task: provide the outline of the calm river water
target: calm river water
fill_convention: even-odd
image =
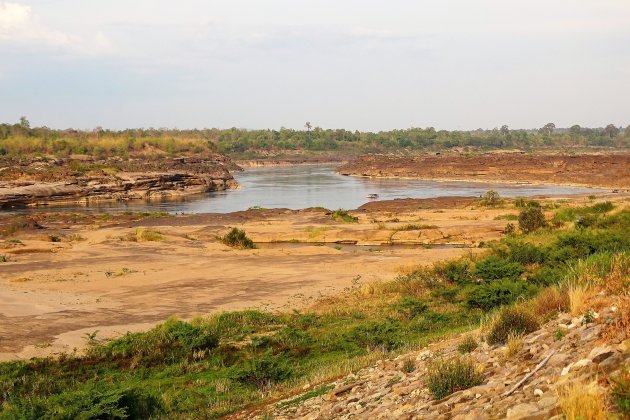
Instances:
[[[248,168],[243,172],[233,174],[241,186],[241,189],[206,194],[188,198],[183,201],[153,202],[139,201],[94,204],[88,207],[74,205],[70,206],[55,206],[55,210],[91,210],[104,212],[125,211],[157,211],[193,213],[223,213],[244,210],[252,207],[301,209],[306,207],[321,206],[330,209],[354,209],[368,201],[366,194],[378,194],[380,200],[403,198],[427,198],[441,196],[478,196],[491,189],[498,191],[502,197],[511,197],[541,195],[591,193],[599,190],[586,188],[555,186],[460,182],[445,182],[399,179],[378,179],[342,176],[335,173],[336,165],[305,165],[303,166],[291,166]],[[44,208],[23,210],[27,212],[49,209]]]

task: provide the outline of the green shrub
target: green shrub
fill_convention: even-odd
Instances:
[[[455,392],[473,387],[483,383],[483,375],[479,371],[472,361],[457,357],[449,360],[442,359],[431,362],[427,367],[426,382],[428,390],[433,396],[435,400],[440,400]]]
[[[487,338],[488,344],[493,345],[499,343],[504,345],[507,341],[509,335],[526,335],[536,330],[539,326],[537,319],[530,311],[520,306],[509,306],[501,309],[494,320],[490,323]]]
[[[535,245],[523,242],[511,242],[509,245],[509,250],[507,254],[507,257],[510,261],[522,264],[541,264],[545,262],[545,252]]]
[[[467,261],[454,261],[449,261],[443,264],[436,264],[434,269],[436,273],[446,277],[450,281],[459,285],[471,282],[474,278],[471,269],[471,264]]]
[[[457,347],[458,351],[459,352],[463,354],[472,352],[473,351],[478,347],[478,343],[477,342],[473,336],[469,334],[459,343]]]
[[[426,302],[413,297],[405,297],[399,302],[394,305],[394,309],[406,319],[412,319],[428,310],[428,306]]]
[[[575,227],[579,229],[584,229],[590,227],[595,226],[599,218],[595,215],[583,215],[585,216],[581,216],[576,220]]]
[[[520,264],[506,260],[497,256],[490,256],[485,259],[477,263],[475,269],[477,276],[486,281],[492,281],[500,279],[518,279],[522,273],[526,271],[524,267]]]
[[[355,343],[359,346],[371,350],[381,349],[390,351],[400,347],[403,343],[400,334],[400,328],[399,324],[393,321],[384,321],[382,322],[372,321],[365,324],[354,327],[347,335],[347,339]]]
[[[449,314],[431,311],[428,311],[421,316],[413,320],[409,327],[414,331],[426,333],[426,332],[437,331],[446,327],[447,326],[453,326],[452,323],[453,320]]]
[[[610,377],[611,387],[611,398],[621,413],[623,418],[630,418],[630,371],[626,366],[617,377]]]
[[[232,228],[230,232],[224,236],[220,238],[222,243],[226,245],[234,248],[243,249],[255,249],[256,247],[254,243],[251,239],[247,237],[245,231],[237,228]]]
[[[245,362],[244,366],[236,373],[236,379],[242,383],[252,385],[261,390],[269,390],[273,384],[285,381],[291,378],[294,374],[293,369],[289,366],[285,360],[280,357],[268,353],[263,355],[253,358]]]
[[[172,319],[144,333],[128,333],[122,337],[102,345],[96,344],[90,348],[88,354],[92,357],[118,360],[133,358],[141,364],[146,366],[158,363],[170,363],[179,358],[187,358],[192,356],[193,352],[211,350],[217,347],[219,342],[218,334],[202,326],[194,326],[189,323],[173,319]]]
[[[526,208],[521,211],[518,217],[519,226],[521,230],[525,233],[532,232],[540,228],[547,226],[547,223],[543,212],[540,207],[535,207],[531,206]]]
[[[481,309],[484,311],[488,311],[497,307],[510,304],[514,302],[520,297],[529,297],[536,293],[537,288],[522,281],[504,280],[498,280],[493,282],[481,285],[473,289],[468,295],[466,299],[468,306]]]
[[[338,209],[332,212],[332,219],[338,222],[352,223],[356,223],[358,222],[358,218],[351,215],[348,211],[342,209]]]
[[[605,201],[607,202],[598,203],[592,206],[588,209],[594,213],[606,213],[611,211],[614,209],[614,205],[609,201]]]
[[[5,418],[28,419],[50,418],[55,419],[106,419],[149,418],[163,411],[163,406],[159,398],[142,390],[134,388],[122,389],[111,386],[101,386],[89,385],[78,390],[67,391],[49,398],[31,398],[13,405],[9,405],[9,409],[1,413],[0,417]]]
[[[563,280],[567,273],[566,267],[552,267],[545,265],[538,270],[533,273],[528,275],[527,278],[528,283],[544,287],[559,284]]]

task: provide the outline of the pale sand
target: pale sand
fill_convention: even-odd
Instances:
[[[257,242],[297,240],[316,241],[357,240],[361,243],[378,244],[389,240],[395,228],[410,223],[438,226],[419,231],[397,232],[392,239],[396,242],[453,243],[474,246],[480,242],[499,239],[507,221],[494,219],[498,214],[516,213],[515,209],[457,208],[419,210],[405,214],[381,213],[359,214],[359,224],[335,223],[322,213],[306,212],[283,212],[238,223],[229,217],[212,215],[145,220],[126,226],[105,227],[91,226],[72,226],[65,233],[77,233],[87,240],[76,242],[53,243],[45,241],[41,231],[16,234],[25,245],[0,250],[13,261],[0,265],[0,360],[21,359],[83,349],[86,343],[85,334],[98,330],[97,338],[120,336],[127,331],[145,330],[173,315],[186,319],[218,311],[257,308],[275,310],[308,306],[321,296],[337,293],[357,282],[363,283],[393,279],[402,270],[483,250],[474,247],[467,249],[399,249],[376,252],[339,250],[324,246],[276,249],[234,250],[217,242],[215,236],[225,232],[229,226],[240,226]],[[163,242],[130,242],[117,239],[146,224],[163,233],[166,238]],[[386,221],[384,229],[373,221]],[[397,217],[400,222],[386,222]]]

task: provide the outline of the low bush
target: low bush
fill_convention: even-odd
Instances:
[[[412,319],[421,314],[427,311],[429,307],[427,303],[423,301],[413,297],[405,297],[398,303],[394,304],[394,308],[398,314],[399,314],[405,319]]]
[[[274,383],[282,382],[291,378],[294,374],[293,369],[280,357],[274,356],[269,353],[264,355],[247,361],[241,369],[237,373],[235,379],[242,383],[252,385],[260,390],[265,391],[269,390]]]
[[[158,363],[168,363],[177,359],[191,357],[195,351],[207,351],[216,348],[220,342],[216,333],[202,326],[194,326],[189,323],[173,319],[170,320],[144,333],[129,333],[118,339],[102,345],[95,345],[89,349],[88,354],[93,357],[101,359],[105,358],[123,360],[134,360],[137,365],[148,366]]]
[[[543,249],[528,243],[515,241],[508,243],[509,249],[506,253],[506,257],[509,261],[522,264],[541,264],[545,262],[546,255]]]
[[[391,321],[385,321],[381,322],[373,321],[353,328],[346,336],[347,340],[355,343],[359,346],[371,350],[381,350],[390,351],[400,347],[403,343],[400,334],[400,326],[397,322]]]
[[[253,241],[246,235],[245,231],[237,228],[232,228],[226,235],[220,238],[221,242],[226,245],[234,248],[243,249],[255,249],[256,247]]]
[[[519,278],[521,274],[527,270],[520,264],[506,260],[497,256],[490,256],[485,259],[477,263],[475,267],[475,272],[478,277],[488,282],[501,279],[507,279],[514,280]]]
[[[431,311],[428,311],[421,316],[422,317],[418,317],[408,326],[413,330],[419,332],[428,332],[437,331],[444,328],[448,325],[453,326],[453,320],[449,314]]]
[[[359,222],[357,217],[351,215],[348,211],[342,209],[338,209],[332,212],[332,219],[338,222],[351,223],[355,223]]]
[[[522,281],[503,280],[500,280],[481,285],[471,290],[468,294],[466,300],[469,307],[478,308],[484,311],[488,311],[497,307],[514,303],[518,298],[522,297],[526,298],[535,294],[537,288]]]
[[[622,418],[630,418],[630,371],[627,366],[619,375],[610,378],[611,388],[611,398],[622,415]]]
[[[428,390],[433,396],[435,400],[439,400],[458,391],[466,389],[482,384],[483,380],[483,375],[478,369],[472,361],[458,357],[446,360],[442,359],[431,362],[428,366],[425,378]]]
[[[436,264],[434,269],[436,273],[443,276],[451,282],[460,285],[471,282],[474,280],[470,262],[461,260],[460,261],[455,260],[440,264]]]
[[[30,419],[44,418],[65,419],[104,419],[151,418],[164,410],[159,398],[145,391],[135,388],[122,389],[109,385],[89,385],[81,390],[70,392],[64,392],[46,399],[34,398],[29,400],[24,404],[18,404],[9,407],[8,411],[2,412],[3,418]]]
[[[465,336],[463,340],[458,344],[457,348],[458,352],[463,354],[472,352],[473,351],[478,347],[478,343],[477,342],[473,336],[469,334],[469,335]]]
[[[550,267],[545,265],[536,271],[532,273],[527,276],[527,281],[528,283],[543,287],[560,284],[565,277],[567,273],[567,268],[562,266],[558,267]]]
[[[496,316],[491,321],[488,327],[487,341],[489,345],[500,344],[505,344],[509,336],[514,334],[521,335],[529,334],[534,331],[539,327],[539,323],[536,317],[528,310],[521,306],[503,307]]]
[[[521,230],[525,233],[532,232],[540,228],[547,226],[547,223],[543,212],[540,207],[531,206],[526,208],[521,211],[518,217],[519,226]]]

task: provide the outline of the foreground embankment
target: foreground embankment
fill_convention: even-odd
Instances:
[[[628,362],[630,251],[630,210],[623,194],[600,196],[530,200],[446,199],[404,201],[404,209],[394,213],[389,206],[346,212],[316,208],[299,211],[258,209],[229,214],[177,216],[162,214],[41,214],[0,218],[0,302],[0,358],[26,360],[0,363],[0,418],[107,418],[118,412],[133,418],[215,418],[234,413],[241,418],[353,418],[548,418],[561,413],[568,418],[605,418],[605,413],[627,414],[628,375],[620,369]],[[411,241],[432,244],[468,244],[471,248],[343,248],[347,242],[379,242],[384,239],[392,244]],[[284,240],[280,248],[253,245]],[[477,328],[483,319],[483,328],[463,337],[456,334]],[[175,314],[190,321],[174,319],[155,325]],[[60,352],[58,357],[29,360]],[[447,339],[420,352],[427,344]]]
[[[626,189],[630,188],[630,153],[592,154],[579,155],[547,154],[496,153],[480,155],[427,155],[403,157],[396,156],[374,155],[363,156],[342,166],[338,170],[339,174],[372,177],[400,177],[439,180],[466,181],[538,183]]]
[[[0,162],[0,207],[35,205],[43,205],[61,202],[122,201],[137,199],[163,199],[234,188],[238,185],[229,171],[241,169],[224,155],[213,154],[202,158],[141,158],[124,160],[119,158],[101,160],[93,158],[59,158],[6,159]]]

